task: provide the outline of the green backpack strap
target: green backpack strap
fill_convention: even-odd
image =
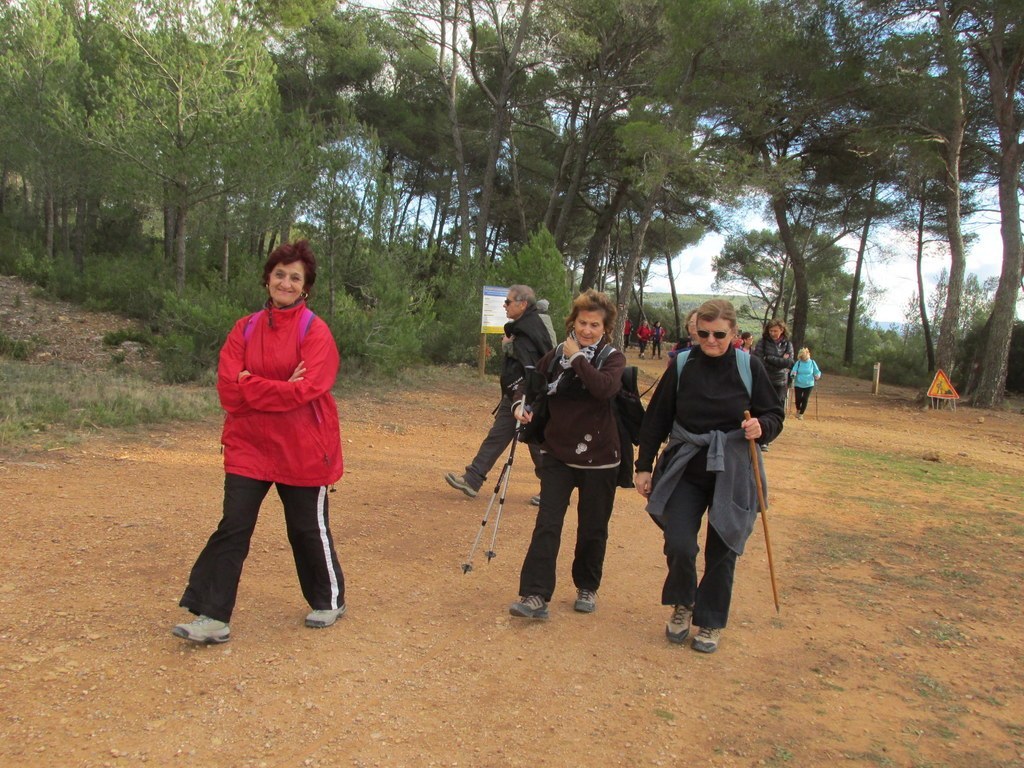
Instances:
[[[738,370],[749,397],[752,396],[752,375],[750,358],[750,354],[742,350],[736,349],[735,354]],[[690,350],[688,349],[679,352],[676,356],[677,390],[681,381],[682,371],[689,357]]]

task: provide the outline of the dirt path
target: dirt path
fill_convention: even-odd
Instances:
[[[827,766],[1024,766],[1024,630],[1018,609],[1024,553],[1020,476],[1024,461],[1024,415],[971,410],[921,412],[902,391],[870,396],[867,383],[826,375],[805,421],[791,420],[767,457],[772,493],[770,520],[783,604],[775,615],[759,526],[738,569],[731,622],[718,653],[709,657],[664,642],[665,609],[657,603],[664,572],[659,535],[634,492],[620,491],[597,613],[575,614],[569,567],[574,526],[568,526],[550,622],[514,621],[507,613],[532,524],[536,480],[517,463],[493,561],[477,555],[472,573],[460,571],[490,495],[470,501],[443,484],[442,472],[464,466],[486,429],[497,385],[465,371],[423,374],[408,390],[344,398],[342,410],[347,472],[331,499],[333,527],[348,582],[349,614],[331,630],[308,631],[276,497],[269,498],[243,577],[231,643],[215,647],[191,647],[168,632],[185,614],[176,604],[192,561],[217,522],[222,478],[217,423],[100,435],[69,449],[0,457],[0,523],[7,539],[0,553],[0,766],[220,766]],[[661,362],[645,361],[647,376],[657,375]]]

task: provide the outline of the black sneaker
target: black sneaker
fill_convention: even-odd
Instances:
[[[519,601],[510,605],[509,612],[512,616],[537,619],[547,619],[549,615],[547,604],[539,595],[530,595],[529,596],[521,597]]]

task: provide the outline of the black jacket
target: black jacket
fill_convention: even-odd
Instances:
[[[796,362],[794,348],[792,342],[785,338],[780,338],[776,343],[766,333],[758,342],[753,351],[754,355],[761,359],[765,366],[773,383],[777,386],[788,385],[789,372]],[[788,358],[783,356],[789,354]]]
[[[512,397],[519,386],[523,383],[527,371],[535,369],[541,357],[553,348],[549,334],[535,306],[529,306],[523,314],[516,320],[505,323],[505,335],[513,338],[511,352],[504,355],[500,380],[503,396]]]

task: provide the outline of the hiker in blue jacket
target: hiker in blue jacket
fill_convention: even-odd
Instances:
[[[820,379],[822,374],[817,364],[811,357],[809,348],[803,346],[797,354],[797,360],[791,372],[794,382],[795,402],[798,419],[802,419],[808,403],[811,393],[816,381]]]
[[[681,364],[668,366],[647,409],[641,429],[634,482],[638,492],[648,500],[647,510],[663,530],[668,573],[662,592],[662,604],[673,608],[665,633],[670,642],[681,644],[689,638],[691,621],[700,628],[691,645],[697,652],[715,652],[728,619],[736,562],[755,523],[758,504],[747,440],[774,439],[782,430],[784,411],[762,361],[731,346],[736,332],[736,311],[730,302],[717,299],[703,303],[697,312],[696,345]],[[698,535],[705,510],[708,514],[704,572],[698,586],[696,560],[699,550]],[[664,439],[670,438],[653,475],[651,467]],[[753,418],[744,419],[744,412],[749,410]]]

